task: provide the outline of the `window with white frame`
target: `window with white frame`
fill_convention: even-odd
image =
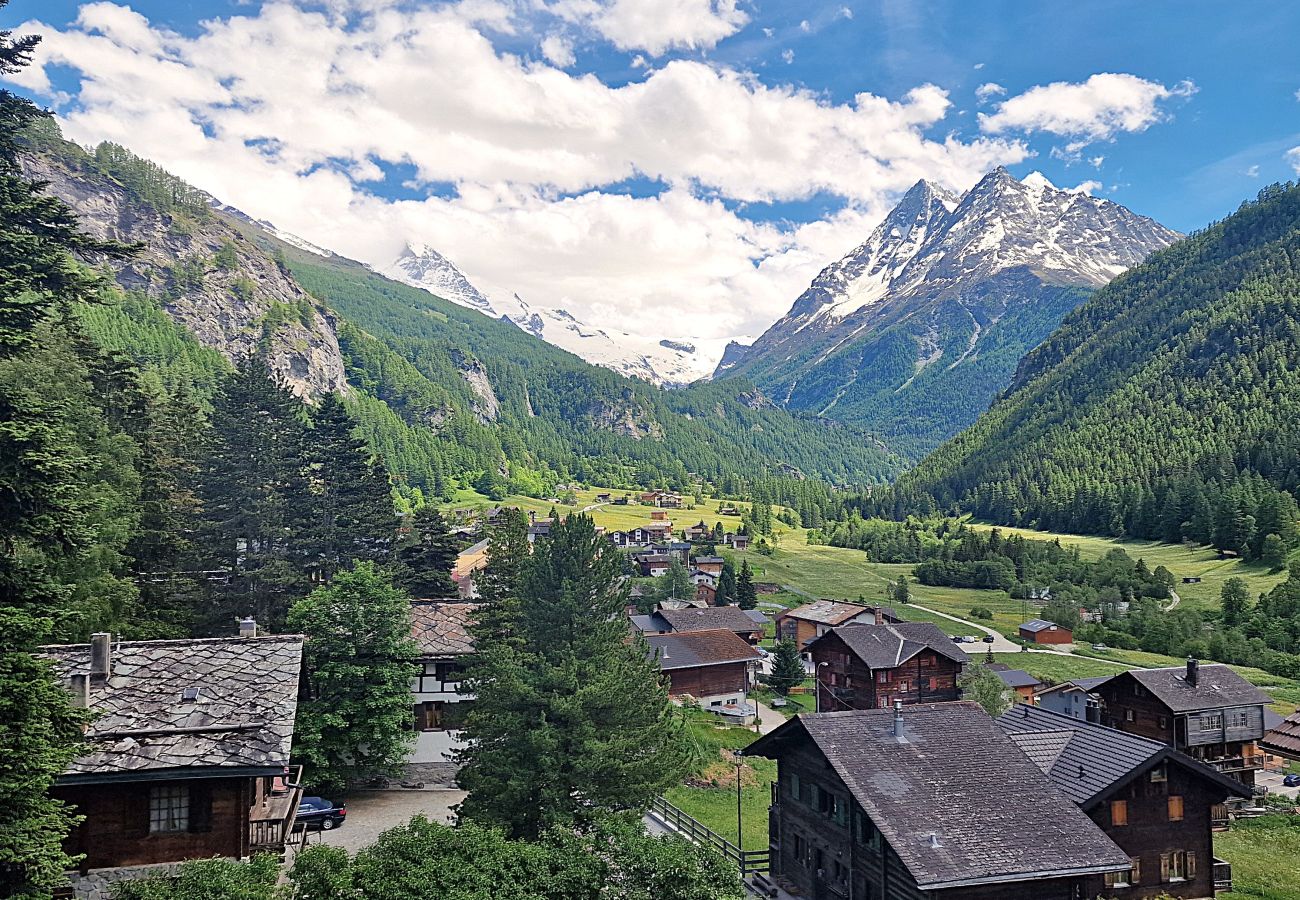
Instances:
[[[189,791],[186,785],[162,785],[151,788],[149,803],[149,833],[183,832],[189,829]]]

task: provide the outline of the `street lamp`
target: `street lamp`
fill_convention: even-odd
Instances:
[[[815,712],[820,713],[820,690],[821,684],[820,669],[830,664],[824,661],[816,664],[814,671],[815,693]]]
[[[734,764],[736,768],[736,800],[737,822],[737,850],[742,877],[746,874],[744,870],[744,861],[742,815],[742,798],[741,777],[743,749],[737,749],[734,753]]]

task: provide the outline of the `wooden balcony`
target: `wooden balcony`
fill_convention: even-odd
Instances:
[[[1214,888],[1216,892],[1224,892],[1232,890],[1232,875],[1230,863],[1216,857],[1212,864]]]
[[[282,854],[285,848],[294,838],[293,830],[297,812],[303,796],[302,767],[298,766],[287,770],[285,775],[273,779],[270,789],[260,804],[256,804],[250,809],[249,830],[249,848],[251,853],[271,853]]]
[[[1205,761],[1220,772],[1227,774],[1237,772],[1256,770],[1263,768],[1265,764],[1265,756],[1261,754],[1249,754],[1238,756]]]

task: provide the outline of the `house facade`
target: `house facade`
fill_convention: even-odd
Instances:
[[[1061,713],[1020,705],[1001,716],[997,723],[1062,792],[1072,799],[1132,861],[1128,871],[1094,877],[1084,896],[1115,898],[1209,898],[1230,885],[1229,865],[1213,856],[1213,810],[1230,796],[1246,797],[1251,790],[1233,779],[1163,743],[1080,720]]]
[[[1101,698],[1092,692],[1099,685],[1110,679],[1108,675],[1103,677],[1083,678],[1040,689],[1034,695],[1034,704],[1048,710],[1066,715],[1079,720],[1097,723],[1101,722]]]
[[[875,900],[1079,900],[1089,879],[1127,870],[1129,858],[1045,777],[976,704],[957,702],[888,709],[801,714],[749,746],[745,753],[777,759],[778,769],[769,816],[772,879],[790,893],[809,898],[871,898]]]
[[[438,784],[452,784],[457,770],[452,754],[465,747],[458,726],[472,697],[460,689],[465,661],[473,648],[469,629],[478,604],[446,600],[419,600],[411,603],[412,636],[420,649],[420,657],[412,684],[413,706],[413,727],[416,733],[416,741],[405,766],[407,780]]]
[[[753,682],[753,670],[761,657],[751,645],[728,629],[646,634],[651,654],[668,680],[670,697],[690,695],[702,709],[742,705]]]
[[[106,632],[94,635],[89,645],[51,646],[42,650],[73,695],[74,702],[98,713],[86,732],[87,751],[56,779],[53,796],[73,806],[84,819],[64,841],[67,852],[83,857],[77,871],[69,874],[69,895],[88,900],[109,900],[113,885],[123,880],[165,872],[184,860],[215,857],[246,858],[256,852],[283,853],[291,838],[302,791],[300,770],[290,770],[289,756],[298,700],[303,641],[301,636],[256,637],[254,627],[240,628],[245,637],[116,642]]]
[[[894,623],[899,621],[891,609],[854,604],[823,599],[799,607],[781,612],[775,617],[777,638],[793,640],[799,650],[803,651],[808,643],[836,627],[853,623],[874,623],[878,618],[885,623]]]
[[[1265,707],[1272,699],[1224,664],[1203,665],[1191,658],[1184,667],[1136,670],[1121,673],[1097,686],[1094,692],[1103,700],[1103,725],[1158,740],[1250,785],[1254,785],[1256,771],[1265,764],[1259,744],[1265,733]]]
[[[1033,643],[1047,645],[1053,645],[1068,644],[1073,642],[1073,636],[1071,630],[1052,622],[1041,619],[1033,619],[1019,625],[1019,635],[1022,640]]]
[[[933,623],[885,623],[882,616],[880,624],[852,624],[834,628],[811,642],[806,649],[813,664],[821,708],[828,711],[874,709],[893,706],[896,701],[906,704],[951,701],[960,699],[958,680],[969,658]]]

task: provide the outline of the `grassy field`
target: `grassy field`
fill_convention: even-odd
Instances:
[[[1221,900],[1300,900],[1300,816],[1269,816],[1235,824],[1232,830],[1215,835],[1215,853],[1232,864],[1234,891],[1219,895]]]
[[[547,517],[553,507],[561,516],[592,507],[588,512],[597,524],[611,530],[625,530],[650,521],[653,507],[641,505],[636,498],[640,492],[593,488],[576,491],[577,503],[569,505],[518,495],[512,495],[498,502],[472,491],[461,491],[455,499],[441,505],[440,509],[446,514],[458,509],[480,509],[499,505],[514,506]],[[697,506],[686,497],[687,507],[666,511],[675,528],[680,529],[704,521],[711,526],[721,521],[725,529],[735,531],[742,521],[738,516],[725,516],[718,513],[718,508],[731,502],[707,499]],[[610,493],[612,497],[631,496],[632,502],[628,505],[598,504],[597,493]]]

